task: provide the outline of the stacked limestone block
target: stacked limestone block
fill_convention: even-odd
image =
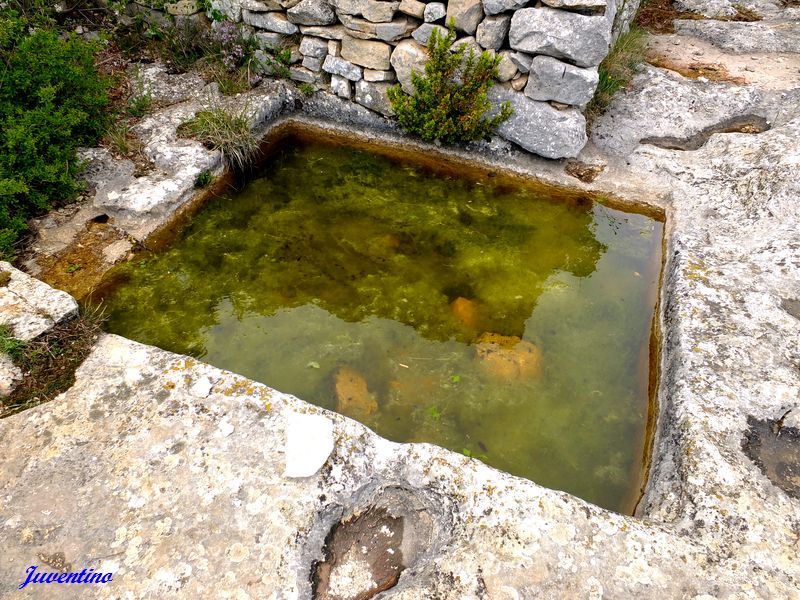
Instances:
[[[392,112],[387,96],[387,89],[397,83],[412,94],[411,71],[423,71],[427,56],[427,46],[434,29],[446,34],[446,23],[454,20],[458,35],[454,48],[463,44],[477,52],[486,50],[501,57],[497,84],[490,93],[493,102],[511,101],[515,114],[500,127],[497,134],[532,152],[550,158],[575,157],[587,141],[583,111],[593,95],[598,82],[598,66],[608,53],[616,7],[613,0],[541,0],[544,4],[522,0],[450,0],[446,3],[415,0],[213,0],[212,4],[230,18],[248,23],[266,43],[285,43],[287,38],[296,43],[290,78],[325,90],[387,116]]]

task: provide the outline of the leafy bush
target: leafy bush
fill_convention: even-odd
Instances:
[[[500,57],[484,51],[476,58],[473,48],[465,58],[466,45],[462,44],[455,52],[450,51],[456,36],[454,22],[450,22],[448,33],[443,39],[435,28],[432,32],[428,46],[429,56],[424,75],[412,72],[412,82],[415,88],[414,95],[407,95],[399,85],[389,89],[388,96],[401,126],[407,131],[418,135],[426,140],[440,140],[447,143],[488,138],[493,131],[513,113],[509,102],[504,102],[496,115],[487,119],[483,116],[493,107],[486,95],[496,76]]]
[[[76,177],[80,167],[75,157],[78,146],[93,144],[103,132],[109,119],[106,113],[108,81],[95,70],[93,57],[97,47],[73,36],[63,40],[53,31],[42,29],[27,33],[28,23],[15,12],[0,9],[0,68],[4,72],[0,82],[0,256],[11,257],[16,239],[26,228],[26,219],[50,208],[53,202],[67,201],[75,197],[79,187]]]
[[[178,129],[178,134],[190,137],[194,137],[209,148],[221,151],[225,160],[234,168],[242,170],[250,164],[259,150],[259,139],[252,131],[249,123],[244,114],[234,115],[221,108],[214,108],[198,112],[191,120],[182,124]]]

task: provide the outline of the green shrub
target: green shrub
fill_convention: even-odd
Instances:
[[[454,53],[450,51],[456,36],[454,24],[451,20],[448,34],[442,38],[436,29],[432,31],[428,46],[429,56],[424,75],[412,72],[412,82],[415,88],[414,95],[407,95],[399,85],[389,89],[388,96],[401,126],[407,131],[418,135],[426,140],[440,140],[447,143],[485,139],[504,121],[513,113],[509,103],[504,102],[494,117],[485,118],[486,114],[492,107],[486,93],[492,85],[501,58],[484,51],[477,58],[471,48],[465,59],[466,46],[462,44]]]
[[[250,164],[258,152],[259,148],[259,139],[252,131],[248,120],[244,114],[232,114],[221,108],[215,108],[198,112],[192,119],[180,125],[178,129],[179,135],[193,137],[211,149],[220,150],[225,160],[235,169],[242,170]]]
[[[76,177],[80,167],[76,158],[76,151],[79,146],[95,144],[109,121],[106,113],[108,81],[95,70],[93,58],[96,47],[76,37],[61,39],[55,32],[41,29],[26,33],[28,23],[11,10],[0,10],[0,94],[0,256],[11,257],[16,239],[26,228],[26,219],[47,210],[53,203],[73,199],[79,188]]]

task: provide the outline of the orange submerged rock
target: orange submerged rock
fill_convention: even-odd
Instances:
[[[479,318],[479,306],[476,302],[463,297],[458,297],[450,303],[450,308],[453,315],[462,323],[468,327],[476,329]]]
[[[345,366],[339,368],[334,376],[334,382],[337,401],[337,412],[358,419],[363,419],[377,412],[378,406],[376,399],[368,390],[367,382],[360,373],[349,367]]]
[[[522,379],[535,377],[539,374],[541,366],[541,351],[532,343],[515,336],[505,336],[493,333],[484,333],[475,341],[476,360],[482,371],[491,376],[502,379]]]

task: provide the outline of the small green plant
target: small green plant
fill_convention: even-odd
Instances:
[[[15,338],[11,329],[5,325],[0,325],[0,354],[4,354],[10,357],[13,361],[17,360],[25,346],[25,342]]]
[[[466,57],[466,45],[462,44],[456,51],[450,52],[456,37],[454,21],[450,21],[448,35],[441,37],[435,28],[431,34],[428,47],[429,57],[425,67],[425,74],[412,73],[412,82],[415,88],[414,95],[406,94],[399,85],[389,89],[388,95],[394,112],[403,128],[427,140],[440,140],[447,143],[485,139],[503,122],[509,118],[513,112],[509,102],[504,102],[495,116],[486,117],[492,106],[486,94],[493,84],[501,58],[484,51],[476,58],[474,50],[470,49]]]
[[[617,41],[606,58],[599,66],[599,83],[594,97],[587,108],[587,115],[590,121],[602,114],[609,105],[615,93],[629,84],[638,66],[644,61],[647,45],[645,30],[635,26],[631,26],[630,30],[619,37]]]
[[[314,86],[309,83],[303,83],[298,86],[299,91],[306,96],[310,96],[314,94],[315,90]]]
[[[242,170],[252,162],[259,150],[259,141],[257,137],[252,131],[248,120],[244,114],[232,114],[221,108],[214,108],[198,112],[192,119],[182,124],[178,129],[179,136],[193,137],[211,149],[220,150],[225,160],[235,169]]]
[[[141,118],[151,110],[153,103],[152,95],[148,92],[129,98],[126,111],[129,116]]]
[[[69,273],[73,273],[83,269],[83,265],[78,263],[70,263],[66,268],[66,272]]]
[[[210,170],[203,170],[197,177],[195,181],[194,187],[199,189],[207,187],[213,181],[214,177]]]

